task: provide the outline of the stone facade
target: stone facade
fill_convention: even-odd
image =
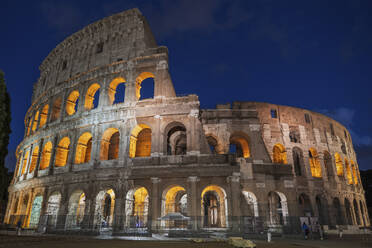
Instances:
[[[318,221],[328,229],[340,225],[347,231],[370,225],[356,157],[349,132],[339,123],[321,114],[299,108],[254,102],[235,102],[231,105],[217,105],[217,109],[201,109],[197,95],[176,96],[172,81],[168,71],[168,48],[158,46],[145,19],[136,8],[103,19],[88,26],[67,38],[54,49],[41,64],[39,81],[35,83],[31,106],[25,116],[25,136],[17,150],[18,161],[11,186],[5,222],[13,225],[20,220],[25,227],[64,232],[78,230],[97,232],[105,228],[118,233],[142,230],[155,232],[169,229],[193,231],[215,229],[231,232],[258,232],[268,228],[281,232],[300,232],[300,217],[318,217]],[[154,81],[154,93],[151,99],[141,99],[142,81],[150,78]],[[118,85],[125,85],[124,102],[116,102]]]

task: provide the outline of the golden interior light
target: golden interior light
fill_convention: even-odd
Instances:
[[[118,158],[119,148],[119,142],[120,140],[119,133],[118,129],[114,128],[108,128],[104,133],[101,140],[100,159],[103,160],[117,159]]]
[[[50,163],[51,154],[52,150],[52,143],[50,141],[45,144],[43,149],[42,154],[40,165],[40,169],[42,170],[48,168]]]
[[[124,83],[126,82],[124,78],[122,77],[118,77],[111,81],[111,83],[109,85],[108,93],[109,99],[111,104],[113,104],[115,100],[115,96],[117,87],[119,84]]]
[[[47,122],[47,118],[49,109],[49,105],[47,103],[43,108],[40,114],[40,117],[39,128],[43,127],[46,123]]]
[[[35,170],[38,157],[39,151],[39,147],[37,146],[35,147],[34,147],[31,159],[31,165],[30,163],[29,173],[31,173]]]
[[[62,167],[66,165],[69,151],[70,139],[67,137],[63,137],[65,138],[62,138],[57,147],[55,162],[55,166],[58,167]]]
[[[130,138],[130,142],[129,155],[130,158],[139,157],[146,157],[151,155],[151,131],[150,127],[144,124],[140,124],[133,128]]]
[[[310,148],[309,151],[309,161],[311,173],[313,177],[320,178],[322,177],[322,174],[321,167],[318,154],[315,148]]]
[[[347,159],[345,157],[345,161],[346,175],[348,183],[349,184],[353,184],[352,172],[350,166],[350,165]]]
[[[335,160],[337,175],[339,176],[343,176],[344,173],[343,164],[341,157],[338,153],[335,153],[334,158],[335,156]]]
[[[274,145],[273,150],[273,162],[276,163],[283,164],[287,164],[287,157],[285,148],[282,144],[278,143],[279,144]]]
[[[81,164],[89,162],[91,158],[92,138],[92,137],[91,133],[87,132],[85,132],[79,137],[77,147],[76,145],[75,160],[75,164]]]
[[[39,111],[37,111],[34,117],[32,128],[33,133],[35,130],[36,130],[38,122],[39,116]]]
[[[76,90],[75,90],[71,92],[67,99],[66,104],[66,113],[69,115],[73,115],[76,111],[76,104],[79,98],[79,92]]]
[[[93,109],[94,105],[94,101],[95,99],[94,97],[97,91],[98,90],[100,89],[100,85],[97,83],[93,83],[88,89],[85,97],[85,101],[84,105],[87,110]]]
[[[142,81],[148,78],[155,78],[155,75],[153,73],[149,72],[142,72],[136,79],[136,95],[137,99],[140,99],[141,94],[140,93]]]

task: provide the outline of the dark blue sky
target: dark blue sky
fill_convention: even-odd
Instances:
[[[372,64],[372,14],[372,1],[343,0],[331,1],[322,0],[302,1],[275,1],[263,0],[257,1],[205,0],[195,1],[191,0],[131,1],[119,0],[91,1],[1,1],[0,29],[0,68],[4,71],[12,101],[12,131],[9,150],[12,155],[24,134],[24,116],[31,102],[32,86],[39,76],[38,66],[53,48],[66,37],[90,23],[112,14],[137,6],[148,20],[159,45],[166,45],[169,49],[171,75],[177,94],[198,93],[203,108],[212,108],[217,103],[231,102],[235,100],[246,101],[261,101],[301,107],[328,114],[348,127],[351,132],[359,163],[360,169],[372,169],[372,98],[371,94]],[[7,166],[14,167],[14,158],[8,155]]]

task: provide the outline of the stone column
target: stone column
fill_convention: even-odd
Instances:
[[[97,162],[100,160],[100,141],[102,137],[103,132],[101,131],[102,127],[98,125],[97,125],[93,128],[92,133],[97,134],[93,136],[92,141],[91,162],[90,160],[90,162],[95,164]]]
[[[127,190],[125,186],[124,188],[124,184],[120,178],[118,184],[120,185],[117,192],[115,192],[115,199],[114,214],[113,229],[114,233],[119,232],[124,230],[125,218],[126,218],[125,213],[125,203]]]
[[[22,226],[24,227],[28,227],[30,219],[30,218],[32,207],[33,202],[34,198],[34,189],[31,189],[30,194],[29,192],[29,197],[27,206],[24,221],[23,219],[23,223]]]
[[[34,177],[37,177],[38,175],[40,163],[43,149],[43,145],[44,139],[41,139],[39,145],[39,150],[36,164],[34,173]]]
[[[76,149],[78,142],[77,131],[75,130],[71,138],[72,138],[68,155],[68,158],[66,166],[68,166],[68,171],[72,172],[73,166],[71,166],[75,163],[75,159]]]
[[[157,156],[165,154],[163,153],[162,144],[163,136],[161,133],[161,122],[162,118],[160,115],[155,115],[154,117],[155,119],[155,123],[154,130],[152,130],[152,137],[151,152],[151,156]]]
[[[197,109],[192,109],[189,114],[189,126],[187,131],[186,129],[187,135],[187,154],[193,155],[197,155],[200,154],[200,130],[202,130],[198,117],[199,115],[199,110]]]
[[[30,148],[29,152],[30,151],[27,163],[25,172],[24,177],[24,179],[27,179],[27,175],[29,172],[29,168],[32,161],[32,158],[34,146],[35,145],[31,144]]]
[[[232,211],[231,212],[232,216],[231,217],[231,227],[233,232],[239,232],[240,224],[240,219],[241,215],[240,208],[240,196],[241,192],[240,185],[240,173],[233,173],[233,175],[227,178],[227,181],[229,185],[231,196],[231,203],[230,207]],[[227,215],[226,218],[228,218]]]
[[[52,152],[49,164],[49,175],[53,175],[54,174],[55,160],[56,152],[58,145],[58,136],[57,134],[54,138]]]
[[[46,228],[48,219],[47,218],[48,197],[48,188],[45,188],[43,194],[43,199],[41,208],[40,212],[40,216],[38,226],[38,231],[40,232],[44,232],[45,229],[43,228]]]
[[[66,228],[66,223],[67,215],[69,214],[68,209],[69,201],[69,197],[67,188],[64,188],[62,192],[61,191],[61,196],[60,205],[58,210],[57,219],[56,229],[57,229],[61,230]]]
[[[9,192],[8,201],[5,214],[3,222],[9,224],[10,224],[9,221],[10,216],[11,212],[12,205],[14,204],[15,193],[13,192]]]
[[[152,184],[151,197],[151,221],[152,221],[151,225],[151,229],[154,230],[159,230],[157,229],[161,226],[159,225],[158,224],[158,220],[157,220],[160,216],[160,205],[161,205],[159,189],[159,184],[161,181],[162,180],[156,177],[152,177],[151,180]]]
[[[128,66],[129,70],[127,76],[127,81],[125,89],[125,97],[124,102],[127,103],[136,102],[138,101],[136,93],[137,85],[133,69],[133,65],[129,63],[128,62]]]
[[[198,194],[197,188],[197,184],[200,179],[196,176],[191,176],[187,178],[188,184],[187,198],[188,208],[188,214],[191,219],[191,228],[194,232],[195,231],[202,227],[201,226],[200,201],[200,197]]]

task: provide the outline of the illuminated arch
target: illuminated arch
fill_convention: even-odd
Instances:
[[[23,159],[23,162],[21,175],[24,175],[25,174],[28,160],[29,154],[30,151],[28,150],[25,155]]]
[[[85,109],[89,110],[97,107],[96,105],[95,107],[94,101],[97,96],[99,92],[100,86],[98,83],[94,83],[90,85],[87,91],[85,96],[85,100],[84,105]]]
[[[27,221],[26,226],[30,228],[35,228],[38,226],[40,217],[42,204],[43,200],[43,196],[41,195],[36,195],[33,200],[30,211],[30,214]]]
[[[86,201],[85,203],[86,198],[85,193],[81,190],[75,190],[71,195],[69,200],[68,209],[68,215],[66,219],[66,227],[79,227],[83,220],[83,219],[85,212],[85,207]]]
[[[141,95],[140,93],[141,91],[141,85],[144,80],[149,78],[153,78],[154,80],[155,76],[153,73],[149,72],[142,72],[136,79],[136,95],[137,99],[140,99]]]
[[[119,151],[120,135],[118,129],[114,128],[108,128],[104,133],[102,137],[101,142],[100,159],[103,160],[108,160],[117,159],[118,157]]]
[[[252,214],[252,216],[257,217],[259,216],[258,205],[257,198],[254,193],[247,191],[243,190],[242,193],[249,207]]]
[[[54,102],[53,104],[51,116],[51,121],[56,121],[60,116],[62,102],[62,98],[60,97],[58,97]]]
[[[40,128],[44,126],[46,124],[49,110],[49,106],[47,103],[43,108],[40,114],[40,118],[39,127]]]
[[[250,151],[248,137],[246,134],[239,132],[231,135],[230,140],[230,152],[234,152],[234,148],[235,148],[235,153],[236,153],[238,157],[242,157],[246,158],[250,157]],[[232,146],[236,146],[233,148]]]
[[[148,126],[144,124],[139,124],[132,130],[130,138],[130,143],[129,156],[130,158],[139,157],[144,157],[151,156],[151,128]]]
[[[270,225],[274,226],[279,225],[286,225],[288,220],[287,219],[289,214],[288,211],[288,207],[287,200],[286,196],[282,193],[277,191],[270,191],[268,195],[268,201],[269,221]]]
[[[108,93],[109,99],[111,104],[113,104],[116,98],[117,98],[116,93],[117,87],[122,84],[125,86],[125,84],[126,80],[122,77],[118,77],[111,81],[111,83],[109,85]],[[124,97],[123,98],[124,100]]]
[[[42,152],[40,166],[40,170],[41,170],[45,169],[49,167],[50,161],[52,150],[52,142],[50,141],[45,144]]]
[[[66,104],[66,113],[69,115],[74,115],[77,110],[77,106],[80,93],[76,90],[75,90],[71,92],[67,99]]]
[[[337,175],[338,176],[343,176],[344,172],[343,163],[340,155],[338,154],[340,153],[336,153],[334,154],[336,167]]]
[[[55,192],[51,194],[48,199],[47,206],[46,214],[48,215],[48,226],[53,227],[55,227],[57,223],[57,218],[61,200],[61,195],[59,192]]]
[[[65,138],[62,138],[58,145],[56,149],[55,166],[58,167],[62,167],[66,165],[68,157],[70,143],[70,139],[67,137],[63,137]]]
[[[356,165],[352,159],[350,162],[353,175],[354,180],[354,184],[358,185],[357,184],[359,183],[358,178],[358,170],[356,166]]]
[[[149,195],[147,189],[144,187],[140,187],[129,190],[126,197],[125,207],[126,221],[126,226],[129,227],[146,227],[147,225],[148,219],[148,215]]]
[[[26,123],[27,127],[27,136],[30,135],[31,130],[32,126],[32,121],[31,117],[29,117],[27,123],[28,121],[28,126]]]
[[[34,147],[31,159],[31,165],[30,163],[29,173],[31,173],[35,170],[38,158],[39,152],[39,147],[37,146],[35,147]]]
[[[185,155],[187,152],[187,134],[185,126],[182,123],[178,122],[172,122],[168,124],[164,130],[165,138],[164,144],[167,155]]]
[[[346,176],[348,184],[353,184],[353,180],[352,173],[350,166],[350,165],[347,159],[345,157],[345,164],[346,172]]]
[[[33,133],[35,130],[36,130],[39,118],[39,112],[38,110],[34,116],[34,117],[32,128]]]
[[[310,148],[309,151],[309,161],[311,173],[313,177],[320,178],[322,177],[321,164],[320,166],[319,156],[315,148]]]
[[[203,218],[203,226],[206,227],[224,227],[222,228],[228,227],[227,217],[228,215],[227,203],[225,190],[221,187],[216,185],[209,185],[202,190],[201,197],[201,214]]]
[[[75,158],[75,164],[81,164],[89,162],[91,158],[92,140],[92,134],[88,132],[85,132],[79,137],[78,142],[76,147]]]
[[[282,144],[278,143],[279,144],[275,144],[273,148],[273,163],[283,164],[287,164],[287,157],[285,148]]]
[[[94,220],[95,224],[100,224],[105,223],[105,227],[107,227],[112,226],[113,222],[114,213],[115,201],[115,194],[112,188],[107,190],[103,190],[98,193],[96,197],[95,212],[95,218]]]

